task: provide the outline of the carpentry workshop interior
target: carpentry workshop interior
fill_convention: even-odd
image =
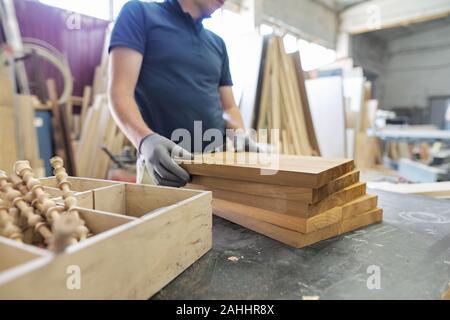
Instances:
[[[431,300],[450,300],[450,0],[95,0],[0,0],[0,300]],[[210,311],[183,306],[176,314]],[[256,304],[250,312],[277,312]],[[230,308],[236,316],[248,313]]]

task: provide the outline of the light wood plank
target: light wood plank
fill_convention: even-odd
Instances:
[[[180,202],[187,200],[192,197],[199,195],[201,192],[192,190],[168,188],[148,185],[128,184],[123,185],[107,187],[94,190],[94,209],[119,214],[124,214],[135,217],[141,217],[146,214],[155,210],[174,205]]]
[[[376,208],[378,203],[378,197],[375,195],[371,195],[367,194],[352,201],[342,206],[342,213],[343,219],[348,219],[363,212],[366,212]]]
[[[309,218],[325,212],[334,208],[345,204],[364,195],[366,191],[366,183],[357,183],[335,193],[324,199],[314,204],[310,204],[306,202],[294,201],[281,199],[277,199],[229,191],[220,190],[211,188],[206,189],[213,192],[213,197],[215,198],[266,210],[302,218]],[[200,189],[206,190],[202,186]]]
[[[100,188],[116,185],[121,185],[121,182],[105,180],[87,178],[75,177],[68,177],[68,180],[71,184],[71,190],[73,191],[82,192]],[[58,188],[58,182],[54,176],[40,179],[41,184],[44,186],[54,188]]]
[[[202,185],[204,190],[215,189],[260,196],[272,198],[298,201],[310,203],[316,203],[330,195],[358,182],[360,174],[359,171],[353,171],[344,175],[317,189],[285,186],[270,184],[258,183],[219,178],[204,176],[193,176],[191,182],[193,188],[197,188]]]
[[[16,124],[15,120],[14,109],[10,106],[8,107],[0,105],[0,144],[2,147],[0,154],[0,169],[5,171],[8,173],[12,173],[13,166],[17,158],[17,149],[16,128]]]
[[[247,181],[290,186],[310,188],[318,188],[347,173],[354,169],[354,164],[352,160],[344,159],[327,159],[316,157],[311,157],[288,155],[274,155],[267,158],[261,158],[264,156],[248,153],[220,153],[216,154],[205,154],[195,156],[194,161],[183,161],[182,166],[192,175],[208,176]],[[257,161],[251,162],[244,159],[256,159]],[[262,174],[264,170],[272,175]]]
[[[214,200],[214,213],[219,216],[234,223],[238,224],[256,232],[267,236],[273,239],[297,248],[302,248],[313,244],[323,240],[331,238],[374,223],[380,222],[382,219],[382,209],[376,209],[364,214],[359,215],[351,219],[344,220],[341,222],[316,231],[311,233],[304,234],[282,228],[268,223],[243,216],[240,212],[234,212],[222,207],[222,201]]]
[[[321,214],[311,218],[303,218],[283,213],[279,213],[272,211],[224,200],[215,198],[212,203],[218,203],[221,211],[225,210],[231,212],[239,212],[242,216],[256,220],[266,222],[283,228],[301,233],[310,233],[337,223],[342,220],[342,208],[338,207],[329,210]]]
[[[38,252],[39,251],[25,244],[15,243],[11,240],[1,237],[0,238],[0,273],[12,268],[33,260],[41,256]]]

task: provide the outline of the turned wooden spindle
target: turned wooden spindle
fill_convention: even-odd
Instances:
[[[14,219],[9,213],[9,209],[6,205],[6,202],[0,198],[0,235],[19,242],[23,242],[23,234],[19,226],[15,224]]]
[[[28,192],[28,189],[21,178],[15,174],[14,173],[9,176],[9,181],[15,189],[21,192],[24,197],[24,200],[30,203],[33,199],[32,198],[32,194]]]
[[[29,227],[33,227],[35,231],[39,233],[44,238],[45,242],[49,244],[51,241],[52,235],[51,231],[47,228],[46,224],[43,220],[42,216],[35,214],[34,209],[24,200],[22,195],[19,191],[14,189],[10,183],[8,182],[8,178],[5,172],[0,171],[0,189],[6,196],[7,200],[11,202],[13,206],[20,210],[21,215],[26,219],[26,222]]]
[[[13,219],[13,223],[21,228],[22,228],[22,225],[20,217],[20,211],[15,207],[11,207],[8,209],[10,217]]]
[[[53,224],[53,233],[54,235],[53,240],[48,249],[56,253],[60,253],[64,252],[67,247],[72,244],[72,235],[80,225],[81,221],[74,216],[64,215]]]
[[[78,221],[79,225],[76,229],[76,233],[80,241],[87,238],[89,233],[89,229],[85,226],[85,222],[81,219],[78,212],[75,208],[77,204],[77,201],[71,189],[71,184],[68,180],[68,175],[64,167],[64,163],[62,158],[56,156],[50,159],[50,163],[54,170],[54,174],[58,182],[58,186],[61,191],[63,191],[63,196],[65,208],[69,214],[74,216]]]
[[[32,193],[33,200],[33,204],[39,207],[38,209],[44,214],[50,224],[51,224],[55,221],[60,217],[60,213],[56,204],[45,191],[39,180],[35,178],[32,170],[30,165],[28,161],[19,161],[15,163],[14,169],[15,173],[20,177],[21,177],[26,186],[28,191]]]
[[[54,200],[50,199],[50,195],[45,191],[39,180],[35,178],[29,162],[27,161],[17,161],[14,166],[14,172],[20,177],[21,177],[27,188],[29,192],[31,192],[33,196],[33,205],[39,209],[46,217],[48,222],[52,225],[59,219],[61,218],[60,210]],[[70,240],[71,244],[77,243],[79,241],[73,236]]]

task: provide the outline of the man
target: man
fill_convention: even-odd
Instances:
[[[110,75],[109,94],[112,113],[120,128],[135,146],[139,153],[138,170],[138,183],[145,183],[145,168],[155,184],[176,187],[184,186],[190,179],[190,175],[172,159],[171,154],[186,159],[191,159],[191,152],[201,152],[205,147],[204,143],[196,147],[188,141],[181,147],[170,140],[175,131],[181,129],[190,134],[193,140],[199,138],[195,126],[195,121],[201,121],[202,133],[210,129],[220,130],[223,139],[226,129],[244,129],[242,117],[233,97],[228,55],[224,41],[218,36],[203,28],[202,20],[224,5],[225,0],[167,0],[163,3],[149,3],[137,1],[129,1],[123,8],[117,20],[112,34],[110,46]],[[245,134],[244,139],[233,139],[238,150],[244,147],[252,151],[258,151],[258,145]]]

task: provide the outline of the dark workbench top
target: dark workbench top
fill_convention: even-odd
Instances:
[[[384,223],[375,225],[324,241],[303,249],[295,249],[249,230],[216,217],[213,223],[213,249],[156,295],[154,299],[300,299],[304,296],[318,296],[322,299],[439,299],[441,294],[447,289],[450,281],[450,200],[440,200],[419,196],[411,196],[372,190],[368,193],[379,194],[379,206],[384,209]],[[371,265],[380,267],[381,290],[369,290],[366,283],[371,274],[366,271]]]

